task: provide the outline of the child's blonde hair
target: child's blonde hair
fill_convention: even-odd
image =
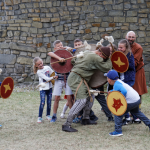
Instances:
[[[131,57],[131,50],[130,45],[128,41],[129,40],[123,39],[119,41],[118,46],[120,44],[124,44],[126,48],[125,54],[126,56],[129,52]]]
[[[34,74],[36,74],[38,69],[39,68],[35,66],[37,61],[40,60],[43,62],[41,58],[39,57],[35,57],[33,60],[33,70]]]

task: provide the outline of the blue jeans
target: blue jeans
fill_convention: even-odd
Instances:
[[[140,100],[137,101],[137,102],[129,104],[127,104],[127,108],[126,113],[130,111],[132,113],[138,118],[142,121],[143,121],[146,126],[149,126],[150,129],[150,121],[139,109]],[[119,132],[122,131],[122,119],[125,114],[121,116],[118,116],[114,115],[115,119],[115,131]]]
[[[47,107],[46,116],[49,115],[50,115],[51,108],[51,104],[52,92],[52,88],[48,89],[50,90],[44,90],[40,91],[40,100],[41,98],[39,109],[39,117],[42,117],[44,107],[45,103],[45,95],[47,95]]]
[[[127,84],[132,87],[134,85],[135,81],[127,81],[129,82],[124,82]],[[129,118],[130,116],[128,112],[125,114],[125,118]],[[132,114],[133,118],[133,119],[137,119],[137,117],[136,116]]]

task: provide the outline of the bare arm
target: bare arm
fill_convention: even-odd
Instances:
[[[49,56],[59,60],[59,61],[64,62],[65,61],[64,58],[59,57],[59,56],[52,52],[49,52],[48,54]]]

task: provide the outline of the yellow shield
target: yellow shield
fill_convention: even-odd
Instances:
[[[127,103],[125,98],[122,93],[121,93],[118,91],[114,91],[110,93],[109,94],[107,97],[107,105],[109,109],[114,115],[119,116],[123,115],[126,111],[127,107]]]

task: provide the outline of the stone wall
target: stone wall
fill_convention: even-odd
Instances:
[[[145,70],[147,82],[149,82],[150,70],[150,23],[150,0],[73,0],[63,0],[59,1],[53,0],[1,0],[0,3],[0,60],[0,66],[3,70],[1,77],[0,75],[1,81],[5,76],[10,76],[14,78],[15,82],[25,82],[34,80],[34,75],[32,69],[32,61],[34,57],[39,56],[43,59],[44,63],[49,64],[51,58],[46,54],[54,49],[52,43],[57,39],[63,41],[64,45],[73,46],[73,42],[75,38],[79,38],[83,40],[87,40],[89,44],[90,43],[97,43],[101,38],[103,34],[108,34],[113,36],[116,44],[120,39],[124,38],[127,31],[132,30],[136,32],[137,38],[137,42],[142,45],[144,52]]]

